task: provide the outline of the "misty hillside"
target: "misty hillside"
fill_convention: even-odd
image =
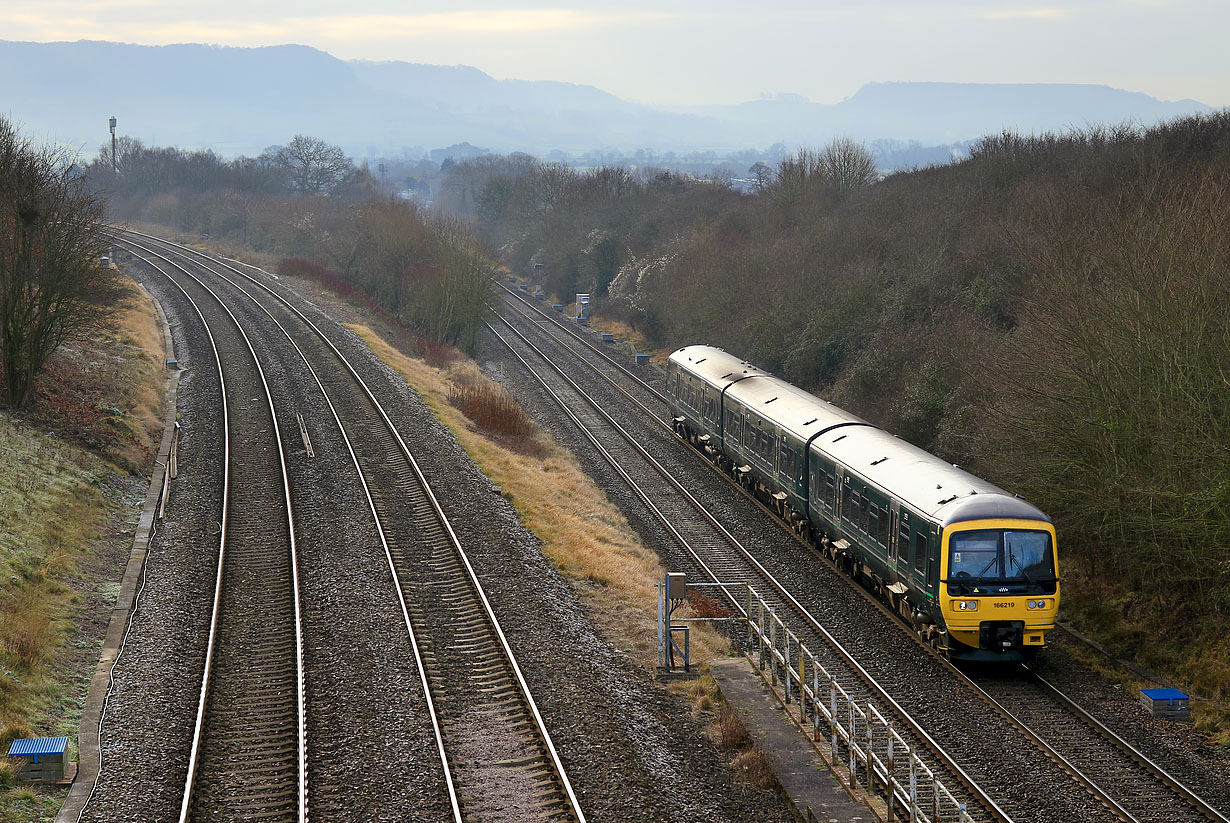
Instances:
[[[839,104],[818,104],[796,95],[724,106],[647,106],[624,101],[597,88],[567,83],[497,80],[475,68],[394,62],[342,61],[314,48],[291,45],[249,49],[188,44],[154,47],[102,42],[40,43],[0,41],[0,75],[5,78],[0,110],[37,137],[82,147],[88,155],[108,138],[107,118],[119,117],[119,132],[151,144],[209,148],[227,155],[254,154],[299,132],[338,143],[355,156],[390,155],[466,142],[496,151],[581,152],[593,149],[728,150],[774,144],[821,145],[839,133],[870,141],[881,138],[938,143],[966,140],[1007,128],[1030,132],[1094,123],[1132,120],[1147,124],[1209,108],[1193,100],[1163,102],[1147,95],[1092,85],[997,85],[937,83],[872,83]]]

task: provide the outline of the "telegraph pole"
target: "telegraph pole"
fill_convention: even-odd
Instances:
[[[109,120],[110,131],[111,135],[112,149],[113,173],[118,173],[118,167],[116,151],[116,133],[115,133],[117,121],[116,116],[111,116]]]

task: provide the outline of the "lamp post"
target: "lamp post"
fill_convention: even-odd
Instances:
[[[115,132],[117,121],[116,116],[111,116],[109,122],[112,146],[112,151],[113,173],[117,173],[118,171],[116,149],[116,136]]]

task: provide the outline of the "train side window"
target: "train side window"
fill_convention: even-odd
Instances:
[[[835,476],[824,472],[825,492],[825,497],[829,511],[835,511],[837,501]]]
[[[902,522],[899,527],[897,538],[897,549],[901,563],[909,563],[908,554],[910,547],[910,532],[908,522]]]
[[[914,567],[915,571],[920,573],[924,571],[926,566],[927,542],[926,535],[922,533],[914,533]]]
[[[879,542],[878,534],[879,532],[879,509],[875,506],[869,506],[867,510],[866,520],[867,524],[866,531],[873,539]]]
[[[856,516],[853,507],[854,495],[850,486],[844,485],[842,493],[842,510],[843,518],[849,521],[853,522]]]

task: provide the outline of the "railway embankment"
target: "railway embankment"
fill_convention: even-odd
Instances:
[[[32,405],[19,412],[0,412],[0,662],[0,749],[7,752],[10,739],[34,736],[68,736],[73,743],[133,541],[163,425],[164,337],[152,299],[126,280],[109,319],[83,339],[65,344],[41,376]],[[0,818],[15,823],[50,819],[63,800],[68,787],[34,788],[17,784],[9,763],[0,762]]]

